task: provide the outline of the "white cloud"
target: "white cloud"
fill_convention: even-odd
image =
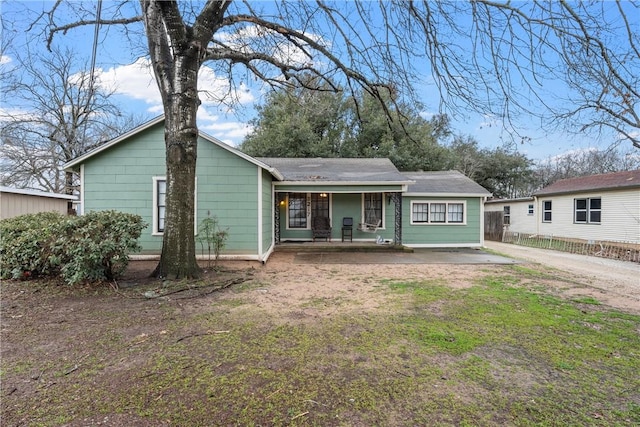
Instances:
[[[151,108],[156,108],[161,105],[161,97],[150,67],[150,61],[146,58],[140,58],[131,64],[117,66],[106,70],[99,69],[96,74],[98,84],[108,90],[113,90],[117,93],[134,99],[143,101],[148,104]]]
[[[4,55],[0,55],[0,65],[3,65],[8,64],[12,62],[12,58],[8,56]]]

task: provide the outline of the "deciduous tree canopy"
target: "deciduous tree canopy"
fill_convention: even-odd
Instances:
[[[422,2],[392,1],[364,2],[327,2],[289,1],[276,3],[216,1],[192,2],[141,0],[138,12],[122,2],[109,2],[99,19],[82,3],[71,3],[72,13],[64,12],[60,1],[40,17],[46,24],[47,41],[51,45],[56,35],[99,20],[102,25],[143,23],[155,75],[163,99],[166,118],[167,174],[167,225],[158,275],[185,276],[197,275],[193,234],[193,216],[197,135],[196,113],[199,99],[198,70],[208,61],[216,72],[237,83],[249,76],[274,87],[307,86],[309,73],[316,78],[312,88],[327,87],[356,94],[361,91],[380,101],[388,93],[399,94],[398,100],[417,99],[416,84],[430,79],[438,90],[442,106],[456,113],[468,108],[499,117],[508,125],[516,122],[517,114],[537,114],[545,125],[560,125],[576,129],[611,129],[638,146],[640,123],[638,112],[640,68],[638,5],[634,2],[582,2],[578,3],[538,1],[518,3],[486,0]],[[557,86],[570,89],[560,100],[557,94]],[[225,94],[217,94],[222,102],[234,102]]]

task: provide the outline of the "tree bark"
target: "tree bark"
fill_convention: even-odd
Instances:
[[[183,22],[175,2],[141,1],[149,45],[150,56],[153,64],[155,76],[162,96],[165,117],[166,172],[167,188],[164,237],[160,261],[152,275],[174,279],[199,277],[201,271],[196,261],[195,232],[195,185],[198,135],[196,116],[199,103],[197,88],[198,80],[198,72],[202,58],[200,44],[192,37],[193,33]]]

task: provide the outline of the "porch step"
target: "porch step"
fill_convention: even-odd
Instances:
[[[343,242],[285,242],[275,245],[275,252],[413,252],[412,248],[400,245],[385,244],[365,243],[355,242],[351,243]]]

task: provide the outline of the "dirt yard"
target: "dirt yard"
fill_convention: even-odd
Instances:
[[[2,282],[1,364],[10,364],[13,372],[6,374],[3,366],[1,392],[3,425],[19,426],[37,424],[35,415],[83,398],[72,391],[84,387],[82,377],[93,380],[89,369],[110,372],[95,385],[108,394],[131,381],[131,375],[145,379],[152,373],[138,372],[157,346],[167,346],[197,337],[229,333],[229,325],[222,324],[213,330],[198,330],[188,324],[175,325],[182,319],[211,316],[212,307],[225,307],[226,313],[241,317],[250,308],[283,325],[304,325],[341,316],[360,316],[392,310],[386,288],[379,280],[428,281],[457,289],[471,288],[480,278],[498,271],[505,271],[512,266],[428,264],[305,264],[296,262],[296,253],[277,253],[264,265],[247,262],[222,262],[222,273],[207,272],[204,281],[210,280],[228,287],[214,292],[215,287],[192,287],[188,284],[160,282],[147,278],[156,263],[152,261],[132,262],[126,276],[115,286],[88,286],[80,290],[72,290],[67,287],[46,285],[36,282]],[[560,297],[591,297],[605,305],[633,314],[640,314],[638,289],[617,282],[611,287],[603,286],[585,271],[582,276],[573,271],[544,268],[540,281]],[[112,414],[111,418],[100,416],[88,417],[58,424],[50,421],[44,425],[88,426],[93,425],[169,425],[132,415]],[[120,350],[116,356],[108,353],[116,344]],[[63,398],[56,390],[60,387],[67,391]]]

